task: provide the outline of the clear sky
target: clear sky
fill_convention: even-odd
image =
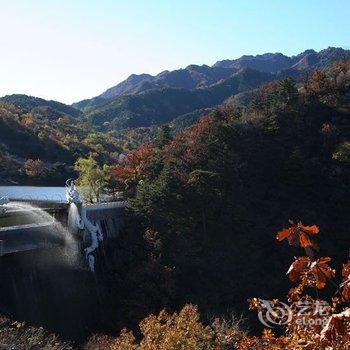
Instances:
[[[332,46],[350,48],[350,0],[207,0],[61,0],[0,0],[0,96],[13,93],[23,93],[69,103],[95,96],[126,78],[132,73],[148,73],[155,74],[165,69],[172,70],[192,64],[212,64],[221,59],[238,57],[244,54],[256,54],[268,52],[281,52],[292,56],[309,48],[319,50]]]

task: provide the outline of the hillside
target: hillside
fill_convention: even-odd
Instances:
[[[294,56],[289,57],[280,53],[268,53],[254,56],[250,55],[246,55],[234,60],[224,60],[216,62],[212,67],[205,65],[200,66],[196,65],[190,65],[186,68],[172,71],[164,71],[155,76],[147,74],[132,74],[124,81],[113,87],[96,97],[90,100],[85,100],[72,105],[80,109],[84,109],[87,105],[91,106],[100,103],[103,99],[107,100],[112,99],[121,95],[144,91],[153,88],[170,87],[190,89],[201,87],[205,87],[228,77],[243,68],[249,68],[270,73],[275,73],[291,68],[297,70],[312,69],[318,67],[324,67],[336,60],[345,60],[350,57],[349,50],[345,50],[341,48],[331,48],[317,52],[311,49]]]
[[[106,130],[113,130],[154,125],[170,122],[174,118],[222,103],[226,99],[244,91],[249,90],[273,79],[280,79],[288,76],[298,79],[317,67],[325,67],[333,62],[350,58],[350,51],[339,48],[329,48],[318,52],[311,50],[307,50],[295,56],[288,57],[280,53],[269,53],[253,56],[243,56],[239,59],[218,61],[211,67],[204,65],[191,65],[183,69],[162,72],[155,76],[147,74],[132,75],[127,79],[96,97],[73,104],[74,108],[80,109],[93,124]]]
[[[73,174],[72,165],[78,157],[91,153],[98,152],[98,158],[105,162],[115,158],[121,149],[116,140],[111,135],[98,133],[93,126],[78,117],[82,113],[70,107],[55,101],[48,101],[23,95],[13,95],[4,97],[0,102],[0,184],[21,182],[22,184],[29,183],[38,183],[59,184]],[[27,159],[38,160],[43,163],[36,176],[32,177],[26,173],[24,166]],[[10,101],[16,104],[5,103],[4,101]],[[72,112],[72,116],[66,112]]]
[[[205,65],[200,66],[196,65],[190,65],[185,68],[172,71],[164,71],[155,76],[147,74],[132,74],[124,81],[111,88],[94,98],[72,104],[77,108],[81,109],[101,103],[104,100],[112,99],[124,94],[137,93],[153,88],[164,88],[169,87],[191,89],[209,86],[223,79],[226,79],[239,70],[245,68],[249,68],[270,73],[276,73],[287,69],[302,70],[306,69],[308,70],[320,67],[324,67],[337,60],[345,60],[350,58],[350,51],[339,48],[334,48],[330,47],[319,52],[309,49],[297,55],[289,57],[280,53],[268,53],[254,56],[250,55],[246,55],[234,60],[224,60],[216,62],[212,67]]]
[[[114,129],[123,128],[129,128],[154,125],[166,123],[179,116],[203,108],[212,107],[221,103],[228,97],[240,92],[255,88],[265,82],[271,81],[274,77],[273,75],[249,69],[245,69],[234,74],[229,78],[205,88],[190,89],[178,88],[170,88],[154,89],[137,94],[121,96],[101,106],[90,109],[83,114],[92,124]]]
[[[238,71],[232,68],[210,67],[206,65],[199,66],[197,65],[190,65],[183,69],[162,72],[155,76],[147,74],[142,74],[138,75],[134,74],[130,75],[126,80],[111,88],[95,98],[91,100],[86,100],[73,104],[73,106],[80,109],[84,109],[90,106],[97,105],[104,100],[109,100],[117,97],[121,95],[139,93],[150,89],[169,88],[174,88],[193,89],[208,86],[227,78]]]
[[[161,145],[143,145],[128,155],[124,163],[116,166],[116,178],[127,194],[134,224],[142,222],[134,231],[146,245],[150,260],[138,262],[140,267],[149,266],[148,269],[137,268],[137,262],[132,257],[132,269],[123,272],[125,280],[116,282],[115,290],[128,298],[124,314],[135,320],[135,315],[129,307],[136,304],[135,311],[139,315],[157,312],[160,304],[181,306],[187,302],[195,303],[209,319],[213,309],[216,315],[221,313],[227,316],[227,310],[247,311],[246,299],[256,296],[263,298],[282,297],[289,284],[279,277],[285,274],[298,249],[289,250],[286,245],[279,246],[274,233],[287,225],[289,219],[309,225],[317,223],[323,231],[318,240],[322,248],[318,254],[335,257],[331,265],[341,264],[347,255],[350,242],[348,231],[349,222],[350,138],[349,128],[350,108],[350,62],[333,66],[330,70],[317,71],[310,76],[303,89],[298,89],[290,78],[270,83],[257,91],[258,98],[246,110],[224,107],[212,112]],[[142,294],[137,288],[121,291],[124,285],[137,285],[145,280],[150,281]],[[150,294],[153,303],[148,302]]]
[[[24,173],[23,160],[29,155],[43,159],[48,173],[38,180],[45,181],[59,173],[55,180],[61,182],[73,169],[66,169],[70,164],[55,164],[58,158],[73,162],[78,156],[91,154],[101,164],[113,164],[113,179],[128,201],[125,230],[113,246],[104,245],[98,256],[103,272],[109,277],[100,279],[103,301],[93,313],[95,322],[87,332],[95,333],[107,330],[113,335],[125,326],[137,331],[137,323],[149,314],[157,314],[163,307],[170,311],[179,310],[187,303],[197,304],[205,322],[212,325],[213,316],[226,318],[232,310],[249,318],[246,300],[256,296],[266,299],[282,297],[290,282],[280,278],[300,251],[299,246],[289,250],[286,243],[276,250],[276,232],[286,226],[289,219],[309,225],[318,224],[322,233],[317,237],[321,248],[316,254],[333,257],[331,267],[341,264],[348,253],[350,157],[350,61],[333,64],[327,68],[312,71],[302,85],[288,78],[274,81],[275,75],[245,68],[223,81],[201,89],[155,89],[135,95],[121,96],[117,100],[132,98],[135,104],[142,95],[145,101],[131,110],[136,111],[138,106],[144,114],[144,107],[158,109],[151,103],[159,92],[158,103],[163,112],[172,112],[160,92],[173,91],[175,96],[171,103],[178,113],[187,109],[175,100],[182,99],[182,104],[192,102],[176,94],[190,91],[196,97],[190,108],[196,108],[202,103],[213,103],[226,96],[225,105],[214,109],[196,110],[171,120],[170,125],[181,124],[185,128],[172,135],[166,128],[162,129],[147,141],[129,152],[121,163],[117,162],[117,153],[122,150],[116,133],[98,131],[84,119],[66,115],[53,123],[45,117],[6,103],[0,103],[0,160],[0,176],[30,184],[32,179]],[[123,341],[97,336],[89,339],[93,350],[99,342],[116,341],[125,350],[128,337]],[[131,141],[137,132],[143,133],[145,127],[126,131],[126,135]],[[131,119],[117,119],[111,123],[128,123]],[[189,119],[196,123],[188,128],[185,122]],[[164,114],[159,114],[154,123],[160,123]],[[25,335],[28,328],[22,324],[21,334]],[[257,325],[255,313],[250,324]],[[141,123],[140,115],[136,115],[137,126]],[[162,331],[166,314],[162,312]],[[208,114],[198,121],[199,113]],[[319,293],[328,296],[328,288]],[[154,326],[154,316],[147,320]],[[198,320],[200,316],[192,315],[190,319]],[[6,323],[7,332],[14,330]],[[151,120],[151,113],[144,122]]]
[[[275,80],[288,76],[305,78],[315,67],[328,67],[332,62],[349,57],[349,51],[338,48],[329,48],[318,52],[308,50],[296,56],[290,57],[279,54],[268,54],[253,56],[243,56],[237,60],[226,60],[217,62],[213,67],[192,65],[180,70],[166,71],[154,76],[144,74],[130,76],[127,80],[108,90],[100,96],[69,106],[59,102],[20,94],[10,95],[0,98],[0,156],[1,160],[0,173],[0,183],[16,182],[29,183],[58,183],[65,177],[72,173],[72,165],[78,157],[93,154],[103,163],[115,162],[119,153],[134,148],[140,143],[155,136],[159,125],[168,123],[174,133],[194,123],[205,113],[222,104],[249,107],[252,100],[256,99],[260,86]],[[24,168],[25,162],[29,159],[38,159],[44,162],[45,175],[34,180],[27,176]],[[58,177],[51,176],[57,169]],[[297,87],[303,87],[301,81]]]
[[[51,119],[55,120],[61,116],[68,115],[72,117],[77,118],[82,115],[81,111],[68,105],[56,101],[50,100],[50,101],[40,98],[26,95],[22,94],[15,94],[11,95],[8,95],[1,98],[0,99],[3,103],[11,104],[22,109],[23,111],[41,115]]]

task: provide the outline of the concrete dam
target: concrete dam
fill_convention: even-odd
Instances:
[[[72,184],[73,197],[69,197],[69,190],[67,202],[58,202],[37,200],[33,201],[19,201],[3,198],[0,207],[0,257],[23,252],[52,248],[56,246],[79,250],[86,258],[90,270],[94,272],[95,258],[95,252],[103,240],[118,237],[123,221],[124,202],[111,202],[91,204],[83,204],[80,199]]]
[[[72,183],[67,189],[67,198],[62,197],[58,200],[51,200],[0,198],[0,314],[22,321],[41,326],[67,339],[79,342],[91,334],[99,331],[101,324],[117,324],[120,317],[119,280],[110,278],[124,269],[117,262],[132,259],[131,253],[124,248],[121,238],[125,219],[124,214],[125,203],[121,201],[89,204],[82,203]]]

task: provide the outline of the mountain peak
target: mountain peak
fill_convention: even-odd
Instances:
[[[132,74],[127,79],[94,98],[74,105],[76,108],[81,108],[94,123],[102,125],[104,121],[109,121],[113,127],[122,127],[145,126],[155,123],[168,121],[182,113],[188,113],[199,108],[207,108],[218,104],[231,95],[256,87],[261,83],[287,76],[296,78],[306,71],[319,67],[324,67],[335,61],[350,58],[350,51],[339,48],[330,47],[319,52],[309,49],[295,56],[290,57],[278,52],[271,52],[255,55],[245,55],[237,59],[217,61],[213,66],[192,64],[187,67],[170,71],[166,70],[154,76],[147,74]]]
[[[228,59],[216,62],[212,67],[221,67],[241,69],[242,68],[247,67],[266,72],[275,73],[292,68],[297,70],[304,69],[311,69],[320,66],[324,66],[335,60],[339,60],[348,59],[350,52],[349,50],[345,50],[341,48],[329,47],[317,53],[314,49],[309,49],[297,55],[290,57],[278,52],[276,53],[267,53],[255,55],[244,55],[237,59],[230,60]]]

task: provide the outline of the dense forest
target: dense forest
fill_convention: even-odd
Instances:
[[[30,96],[17,94],[0,98],[0,184],[26,184],[61,185],[67,177],[76,177],[73,165],[77,159],[91,154],[101,164],[115,165],[120,154],[124,154],[136,147],[146,140],[152,141],[156,135],[158,126],[168,123],[173,134],[197,122],[201,117],[220,105],[228,105],[245,106],[249,105],[253,95],[262,84],[287,77],[293,77],[297,83],[306,79],[314,69],[327,67],[334,62],[350,60],[350,50],[330,47],[319,52],[308,50],[290,58],[277,52],[254,56],[243,56],[236,60],[219,61],[212,66],[204,66],[191,65],[183,69],[162,72],[155,76],[145,74],[134,75],[96,97],[75,103],[71,106]]]
[[[329,298],[332,292],[326,283],[334,274],[328,259],[317,261],[323,274],[321,283],[310,260],[302,260],[288,280],[283,278],[295,255],[306,253],[305,259],[313,259],[314,255],[332,257],[334,265],[340,266],[347,261],[350,243],[348,231],[350,213],[349,192],[350,170],[350,61],[340,61],[299,78],[282,77],[278,80],[268,78],[263,84],[249,84],[249,92],[237,103],[232,99],[214,108],[192,126],[177,129],[165,124],[147,129],[101,131],[91,118],[82,121],[78,115],[70,117],[59,115],[57,110],[33,112],[34,107],[1,105],[1,140],[7,140],[1,151],[1,171],[7,174],[13,168],[13,178],[18,178],[18,169],[23,145],[16,152],[18,158],[9,157],[16,147],[9,126],[15,125],[17,141],[22,138],[32,150],[30,157],[33,161],[40,158],[52,166],[44,171],[52,171],[63,158],[68,165],[80,157],[74,168],[84,181],[84,165],[90,169],[102,169],[103,164],[113,165],[108,170],[113,179],[113,187],[128,199],[127,224],[122,238],[103,249],[101,268],[107,275],[99,283],[108,283],[104,296],[108,303],[108,310],[101,310],[97,320],[114,336],[93,336],[86,345],[86,349],[292,349],[298,344],[308,344],[307,349],[344,348],[348,335],[350,314],[340,313],[349,302],[348,290],[341,291],[342,299],[333,305],[334,327],[325,330],[316,328],[305,334],[291,325],[282,336],[266,329],[261,338],[249,336],[230,315],[244,313],[250,320],[252,334],[260,331],[255,313],[248,313],[247,298],[251,299],[251,309],[262,308],[255,296],[263,299],[282,298],[295,281],[300,282],[298,291],[292,294],[291,304],[298,301],[305,289],[314,298]],[[282,242],[277,248],[276,234],[279,230],[279,240],[286,238],[297,247],[292,249]],[[344,284],[348,281],[349,269],[347,264],[343,269]],[[320,248],[308,242],[316,234]],[[161,94],[163,90],[154,90],[141,96],[146,99],[149,94]],[[110,314],[117,315],[118,322],[110,324]],[[125,326],[135,333],[123,330],[118,339],[114,337]],[[25,168],[29,177],[31,168],[29,163]],[[135,99],[135,95],[127,95],[124,99]],[[93,176],[104,176],[101,172],[95,171]],[[81,157],[90,156],[84,164]],[[7,334],[15,331],[5,327]],[[208,106],[197,105],[191,110]],[[6,318],[1,324],[11,323]],[[34,179],[41,176],[34,172]],[[125,152],[123,159],[117,156]]]
[[[74,175],[73,164],[78,157],[91,153],[102,163],[111,163],[116,161],[120,152],[127,147],[127,141],[117,141],[115,137],[99,132],[89,123],[77,116],[67,113],[67,106],[62,110],[58,110],[56,104],[52,107],[38,107],[35,103],[37,99],[29,99],[25,96],[21,104],[21,95],[16,95],[16,100],[5,98],[0,104],[0,183],[9,183],[51,184],[60,185],[64,179]]]
[[[285,79],[267,84],[260,89],[248,108],[224,107],[201,119],[196,125],[181,132],[172,138],[167,127],[161,128],[155,144],[146,143],[128,155],[123,164],[117,166],[115,173],[129,198],[132,229],[135,229],[135,218],[139,219],[135,235],[146,242],[149,250],[147,264],[142,261],[140,268],[156,269],[157,273],[145,270],[148,278],[135,281],[135,288],[127,288],[128,298],[135,298],[134,303],[141,303],[138,312],[153,313],[166,301],[171,305],[181,305],[187,302],[196,303],[205,314],[225,313],[229,309],[244,310],[246,298],[259,292],[260,297],[279,296],[286,284],[280,277],[285,273],[292,255],[287,248],[276,250],[274,232],[288,223],[289,219],[310,224],[317,222],[322,229],[320,243],[326,253],[341,261],[347,257],[349,204],[349,86],[350,78],[349,63],[339,63],[326,70],[317,70],[298,89],[291,79]],[[152,281],[157,285],[156,292],[150,289]],[[137,283],[146,283],[145,288],[136,288]],[[144,310],[146,304],[150,310]],[[143,238],[138,234],[144,232]]]
[[[131,152],[115,170],[116,180],[129,198],[130,223],[120,251],[129,250],[128,254],[114,255],[115,261],[111,271],[118,276],[113,291],[120,302],[115,307],[123,316],[123,325],[135,330],[135,322],[165,307],[169,312],[174,311],[189,303],[197,305],[203,322],[209,324],[214,317],[228,319],[233,311],[251,317],[250,329],[256,327],[255,315],[247,314],[247,299],[256,296],[263,299],[281,298],[292,284],[283,278],[295,254],[299,255],[304,247],[309,255],[311,246],[304,242],[308,235],[318,233],[318,226],[296,226],[296,234],[301,234],[301,247],[293,251],[285,245],[276,248],[275,232],[288,225],[288,220],[309,225],[316,223],[321,229],[318,239],[321,248],[316,250],[319,255],[332,256],[335,264],[340,265],[348,259],[349,236],[347,231],[349,214],[349,110],[350,62],[340,62],[324,70],[315,70],[308,79],[297,85],[289,78],[269,83],[258,89],[246,108],[225,106],[215,110],[193,126],[173,136],[167,127],[160,128],[155,143],[143,143],[139,148]],[[200,325],[197,309],[187,305],[179,314],[171,315],[165,313],[142,320],[141,327],[144,338],[138,346],[129,333],[122,333],[121,338],[112,342],[117,349],[130,344],[135,348],[156,348],[158,336],[169,337],[171,343],[181,338],[181,322],[193,325],[194,349],[215,348],[206,338],[210,332],[219,332]],[[274,336],[267,331],[261,340],[248,339],[240,345],[242,349],[259,345],[275,343],[275,349],[294,348],[295,337],[304,342],[308,336],[292,329],[293,336],[272,340]],[[329,296],[330,290],[321,286],[316,298]],[[321,262],[327,278],[331,275],[327,259]],[[317,341],[308,348],[317,350],[329,342],[327,336],[321,346]],[[305,280],[305,286],[311,287],[311,295],[315,295],[312,283]],[[340,350],[347,339],[343,338],[336,343]],[[344,317],[343,329],[349,326],[348,319]],[[164,334],[156,330],[166,324]],[[322,330],[312,329],[311,337]],[[222,342],[216,349],[225,349]],[[260,308],[257,301],[253,307]]]

